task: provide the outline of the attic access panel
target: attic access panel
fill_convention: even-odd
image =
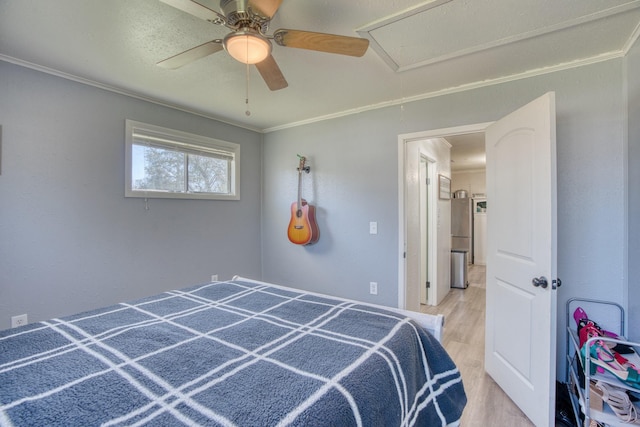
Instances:
[[[436,63],[477,52],[549,34],[562,32],[569,29],[639,9],[640,3],[636,0],[610,0],[606,5],[600,0],[570,0],[562,2],[555,0],[543,0],[532,2],[519,2],[517,14],[512,14],[514,6],[512,0],[479,1],[475,0],[431,0],[371,23],[357,30],[359,35],[370,40],[371,46],[392,69],[399,72]],[[638,20],[634,19],[609,28],[617,28],[617,33],[609,36],[619,50],[633,33]],[[575,43],[582,45],[590,42],[576,39]],[[509,11],[509,20],[503,18],[505,11]]]

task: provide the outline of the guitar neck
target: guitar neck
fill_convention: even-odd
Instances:
[[[301,181],[302,173],[303,172],[299,171],[298,182],[298,186],[297,205],[297,209],[300,210],[301,208]]]
[[[298,189],[297,206],[297,210],[300,211],[302,207],[301,188],[302,173],[305,167],[305,163],[306,159],[305,157],[301,157],[300,159],[300,163],[298,169]]]

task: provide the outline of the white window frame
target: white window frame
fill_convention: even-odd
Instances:
[[[240,200],[240,148],[239,144],[153,125],[126,119],[125,144],[125,197],[148,198],[195,199],[230,200]],[[231,157],[230,184],[229,193],[174,192],[158,190],[133,190],[133,145],[141,138],[153,141],[154,146],[162,147],[185,153],[219,153]]]

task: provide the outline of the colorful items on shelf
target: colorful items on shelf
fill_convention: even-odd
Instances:
[[[579,352],[584,365],[588,353],[590,365],[590,374],[609,372],[616,378],[631,388],[640,390],[640,371],[627,357],[639,360],[634,348],[617,341],[624,341],[624,338],[603,329],[595,322],[589,319],[583,308],[579,307],[572,313],[577,326],[578,339],[580,348]],[[605,402],[622,422],[635,424],[638,419],[638,410],[632,401],[631,394],[625,388],[614,385],[608,381],[598,380],[589,384],[590,393],[595,393],[598,400]],[[592,419],[590,426],[601,425]]]
[[[632,354],[636,352],[632,348],[611,341],[601,340],[594,340],[588,351],[590,356],[591,368],[591,374],[595,373],[598,367],[605,371],[609,372],[628,385],[634,388],[640,389],[640,370],[621,354]],[[616,339],[621,339],[618,335],[600,328],[597,323],[589,319],[584,310],[579,306],[574,312],[573,316],[578,328],[579,344],[581,348],[581,353],[584,360],[586,354],[585,343],[590,339],[596,337],[606,337]]]

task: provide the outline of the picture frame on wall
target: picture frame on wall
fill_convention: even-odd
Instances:
[[[443,175],[439,175],[439,198],[444,200],[448,200],[451,199],[451,179]]]

